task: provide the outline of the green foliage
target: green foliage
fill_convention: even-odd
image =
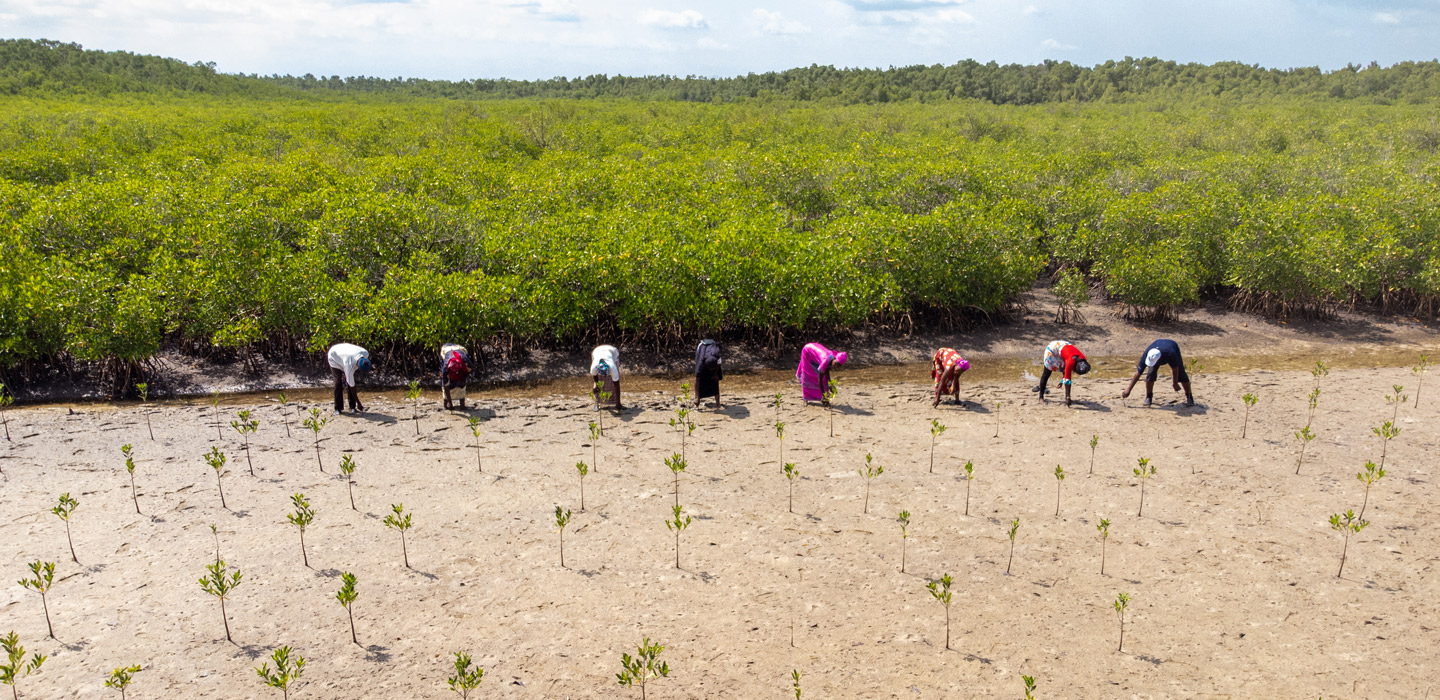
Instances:
[[[935,443],[940,435],[946,431],[947,427],[939,423],[938,419],[932,419],[930,431],[932,436],[932,440],[930,454],[930,458],[929,473],[933,473]]]
[[[132,500],[137,513],[140,514],[140,510],[138,504],[138,492],[134,479],[136,467],[133,457],[132,445],[128,443],[121,446],[121,452],[125,459],[125,468],[130,480],[132,487]]]
[[[1100,570],[1101,575],[1104,576],[1105,560],[1105,547],[1110,534],[1109,529],[1112,522],[1108,519],[1102,519],[1097,525],[1097,530],[1100,534],[1102,542],[1102,562]]]
[[[793,513],[793,493],[794,481],[799,475],[799,471],[795,464],[787,462],[783,466],[783,472],[789,485],[789,512]]]
[[[1027,675],[1022,675],[1022,679],[1024,683],[1025,700],[1034,700],[1034,696],[1033,694],[1036,688],[1035,677]]]
[[[358,510],[355,505],[353,497],[353,486],[354,484],[353,475],[356,469],[357,465],[353,458],[350,454],[342,454],[341,462],[339,467],[341,474],[346,481],[347,485],[347,490],[353,510]]]
[[[796,700],[801,700],[802,696],[801,681],[801,674],[797,669],[793,670],[791,675],[793,692]]]
[[[391,504],[392,513],[384,518],[383,523],[387,528],[398,530],[402,539],[402,553],[406,567],[410,568],[408,561],[408,546],[406,542],[406,533],[412,526],[412,514],[404,513],[403,504]]]
[[[141,665],[133,665],[128,667],[119,667],[112,670],[109,676],[105,681],[105,686],[114,688],[120,691],[122,700],[125,698],[125,692],[132,680],[134,675],[142,670]]]
[[[277,648],[272,654],[271,659],[275,665],[275,670],[271,672],[268,662],[255,669],[258,676],[270,687],[281,689],[284,698],[288,700],[288,694],[291,684],[297,682],[302,676],[306,661],[300,654],[295,653],[293,663],[291,659],[292,648],[287,645]]]
[[[868,514],[868,498],[871,481],[876,477],[883,474],[884,470],[883,466],[872,466],[872,455],[868,452],[865,456],[865,467],[862,469],[857,469],[857,473],[865,479],[865,491],[863,512]]]
[[[1308,424],[1294,434],[1297,440],[1300,441],[1301,448],[1297,462],[1297,467],[1296,474],[1298,475],[1302,466],[1305,449],[1309,442],[1317,436],[1311,429]]]
[[[910,514],[908,510],[903,510],[899,512],[897,519],[900,524],[902,532],[902,563],[901,570],[903,574],[906,566],[906,544],[908,541],[908,529],[910,525]]]
[[[419,405],[422,395],[422,391],[419,380],[410,380],[408,384],[405,396],[405,400],[412,403],[412,416],[415,426],[417,435],[420,435],[418,422],[419,416]]]
[[[953,595],[951,588],[954,579],[947,572],[937,581],[927,581],[927,588],[934,599],[941,603],[944,607],[946,612],[946,637],[945,648],[950,650],[950,607],[952,603]]]
[[[0,683],[11,686],[13,695],[18,696],[14,689],[19,678],[27,676],[39,670],[48,657],[37,653],[32,656],[29,661],[25,661],[25,648],[20,645],[18,635],[12,631],[0,639],[0,645],[6,653],[7,662],[0,666]]]
[[[1412,372],[1416,377],[1416,394],[1414,407],[1418,408],[1424,376],[1428,373],[1429,368],[1434,364],[1427,354],[1422,353],[1419,357],[1419,361],[1417,365],[1412,368]],[[3,385],[0,385],[0,391],[3,391]]]
[[[352,642],[358,644],[358,638],[356,634],[353,617],[353,604],[358,598],[358,592],[356,588],[357,578],[352,572],[342,572],[342,586],[336,594],[337,601],[346,609],[352,632]]]
[[[564,560],[563,539],[564,531],[572,519],[572,512],[557,505],[555,509],[554,516],[555,524],[559,532],[560,542],[560,566],[565,567]]]
[[[1074,268],[1066,268],[1052,288],[1052,293],[1056,298],[1058,305],[1055,321],[1061,323],[1083,322],[1083,316],[1078,309],[1090,301],[1089,286],[1083,273]]]
[[[1150,460],[1142,457],[1137,460],[1138,466],[1132,470],[1135,476],[1140,480],[1141,490],[1140,505],[1137,513],[1137,517],[1142,517],[1145,492],[1145,487],[1149,480],[1155,476],[1157,472],[1157,468],[1149,464]]]
[[[623,687],[640,687],[643,699],[645,695],[645,686],[650,679],[668,677],[669,671],[668,663],[659,661],[659,656],[664,650],[665,646],[654,643],[647,637],[637,647],[636,655],[632,657],[629,653],[622,653],[622,671],[617,674],[618,684]]]
[[[217,486],[222,504],[222,508],[228,508],[225,503],[223,492],[223,485],[221,481],[222,472],[227,460],[226,455],[220,451],[218,447],[212,447],[210,452],[202,456],[206,462],[215,473],[217,477]]]
[[[447,679],[448,687],[460,696],[462,700],[468,700],[470,692],[479,687],[485,673],[484,669],[477,666],[473,667],[470,655],[464,652],[458,651],[454,653],[453,667],[455,674]]]
[[[1342,559],[1337,574],[1337,578],[1343,574],[1343,569],[1348,553],[1348,542],[1351,536],[1360,532],[1369,525],[1369,522],[1356,515],[1353,510],[1348,510],[1342,514],[1332,514],[1329,519],[1330,527],[1344,536],[1344,547],[1342,551]]]
[[[582,513],[585,509],[584,500],[584,480],[590,470],[588,465],[582,461],[578,461],[575,466],[580,478],[581,507]]]
[[[1017,517],[1012,520],[1007,531],[1007,536],[1010,542],[1009,555],[1007,562],[1006,575],[1010,573],[1011,564],[1013,563],[1013,557],[1014,545],[1020,525],[1020,519]]]
[[[225,613],[225,601],[233,590],[239,586],[242,580],[242,573],[238,570],[231,572],[223,560],[219,559],[207,567],[208,575],[199,579],[199,584],[205,592],[216,597],[219,601],[226,634],[227,641],[233,641],[228,625],[228,618]]]
[[[292,503],[296,511],[287,515],[287,520],[298,528],[302,549],[303,564],[308,567],[308,555],[305,550],[304,539],[305,531],[314,519],[314,512],[307,498],[303,494],[297,493],[291,496]]]
[[[57,505],[51,509],[51,512],[61,519],[65,524],[67,539],[72,556],[72,561],[78,564],[78,558],[76,557],[70,530],[70,518],[74,511],[78,508],[79,503],[77,499],[73,499],[68,492],[63,494],[59,497]]]
[[[1056,517],[1059,517],[1060,512],[1061,486],[1065,478],[1065,473],[1062,466],[1057,464],[1057,465],[1053,473],[1057,481],[1057,500]]]
[[[42,562],[38,560],[29,564],[33,578],[27,578],[17,581],[21,586],[30,590],[34,590],[42,596],[42,604],[47,623],[47,629],[51,638],[55,638],[48,610],[48,592],[53,585],[55,562]]]
[[[1374,462],[1367,461],[1364,466],[1364,471],[1356,473],[1356,477],[1361,483],[1365,485],[1365,493],[1359,517],[1362,519],[1368,502],[1368,495],[1371,487],[1386,475],[1386,471],[1382,468],[1377,466]]]
[[[1245,413],[1244,420],[1242,424],[1242,439],[1246,437],[1248,430],[1248,416],[1250,411],[1258,402],[1258,395],[1248,392],[1241,397],[1246,408]]]
[[[257,431],[259,423],[258,420],[252,418],[252,412],[248,410],[241,410],[237,412],[237,419],[230,422],[231,427],[238,433],[242,435],[247,459],[247,464],[250,474],[254,477],[253,463],[250,456],[249,435]]]
[[[680,569],[679,548],[680,535],[691,524],[692,520],[690,516],[684,515],[681,507],[677,504],[672,507],[672,517],[665,522],[667,529],[673,532],[675,536],[675,549],[676,553],[675,564],[677,569]]]
[[[975,477],[974,472],[973,461],[968,460],[963,468],[965,472],[966,486],[966,498],[964,515],[968,516],[968,509],[970,498],[971,485]]]
[[[314,447],[317,459],[317,463],[322,473],[324,472],[323,465],[320,454],[319,435],[328,422],[328,418],[321,417],[319,408],[313,408],[309,410],[309,415],[302,423],[303,427],[312,431],[314,442]]]
[[[0,422],[3,426],[7,442],[12,440],[8,430],[8,417],[5,410],[13,403],[13,398],[7,390],[4,384],[0,382]]]
[[[663,461],[674,477],[674,493],[675,503],[678,507],[678,476],[685,471],[688,465],[679,453],[674,453]]]
[[[1119,643],[1117,647],[1117,651],[1123,651],[1123,638],[1124,632],[1125,614],[1131,599],[1127,593],[1122,592],[1118,594],[1116,599],[1112,602],[1112,606],[1117,613],[1120,625]]]

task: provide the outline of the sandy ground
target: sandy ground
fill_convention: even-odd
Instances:
[[[444,414],[428,394],[417,433],[410,406],[365,393],[373,414],[332,418],[321,435],[322,474],[307,433],[287,436],[274,402],[259,403],[252,478],[233,430],[218,439],[207,406],[155,406],[151,441],[141,407],[32,407],[8,412],[14,441],[0,446],[3,579],[14,582],[34,558],[58,562],[50,606],[58,641],[47,639],[40,597],[11,582],[0,587],[3,631],[16,630],[27,648],[53,657],[38,674],[20,680],[21,698],[109,698],[102,679],[116,665],[142,664],[129,698],[278,698],[251,670],[283,643],[309,660],[296,698],[445,698],[451,652],[466,649],[487,672],[479,698],[639,698],[614,682],[621,656],[646,636],[663,643],[672,674],[649,684],[650,698],[786,698],[791,669],[800,669],[806,698],[1021,698],[1021,675],[1036,675],[1041,698],[1420,698],[1435,690],[1440,631],[1440,538],[1433,456],[1440,422],[1440,371],[1414,408],[1414,377],[1406,366],[1335,370],[1326,379],[1303,469],[1294,473],[1311,375],[1294,369],[1197,375],[1198,408],[1180,409],[1165,382],[1156,409],[1118,399],[1122,379],[1091,376],[1076,383],[1077,408],[1037,404],[1020,377],[964,384],[965,404],[930,408],[927,376],[910,383],[845,383],[833,417],[784,387],[785,459],[798,464],[792,515],[778,459],[770,390],[732,396],[723,411],[698,410],[678,499],[695,521],[681,537],[681,569],[667,528],[675,483],[662,461],[681,445],[669,424],[674,394],[632,393],[623,415],[608,414],[581,512],[576,460],[593,461],[586,423],[598,417],[578,395],[480,400],[482,475],[464,414]],[[1326,524],[1329,514],[1360,506],[1365,490],[1353,475],[1382,449],[1370,429],[1392,416],[1384,397],[1393,383],[1409,385],[1382,479],[1369,494],[1368,528],[1352,539],[1343,578],[1336,577],[1343,540]],[[214,557],[213,522],[225,560],[245,577],[226,605],[236,644],[225,642],[218,603],[196,584]],[[318,514],[305,537],[312,568],[303,567],[298,532],[284,520],[295,492],[307,493]],[[341,570],[359,575],[358,648],[336,599]],[[945,649],[945,612],[924,584],[947,572],[955,576],[950,652]],[[71,563],[63,523],[49,511],[62,491],[80,499],[71,523],[80,564]],[[381,523],[393,502],[414,514],[405,568],[399,535]],[[222,510],[214,475],[201,458],[214,445],[230,455]],[[134,443],[141,515],[135,513],[119,449]],[[354,512],[335,468],[343,451],[357,460]],[[553,513],[557,504],[574,509],[562,569]],[[1142,455],[1158,468],[1138,517],[1141,490],[1131,470]],[[856,473],[868,451],[885,471],[871,482],[868,514],[861,512],[866,482]],[[1103,576],[1096,525],[1100,516],[1113,522]],[[1113,599],[1131,595],[1122,653]],[[1242,392],[1261,395],[1242,440]],[[929,473],[930,418],[946,424]],[[913,514],[902,573],[900,509]],[[1020,518],[1009,576],[1007,526]],[[967,516],[963,463],[975,464]],[[1057,518],[1055,465],[1066,471]],[[1090,475],[1090,435],[1100,436]]]

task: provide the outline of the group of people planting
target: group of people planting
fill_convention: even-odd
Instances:
[[[1194,406],[1192,389],[1178,343],[1169,339],[1156,339],[1143,351],[1129,385],[1121,394],[1127,399],[1142,376],[1146,377],[1144,406],[1151,406],[1160,366],[1170,366],[1173,389],[1185,391],[1185,407]],[[830,375],[833,369],[847,365],[848,353],[832,351],[818,342],[803,346],[796,372],[804,401],[828,406],[834,390]],[[326,354],[334,382],[335,413],[344,413],[346,397],[351,412],[365,411],[356,394],[356,375],[372,369],[368,351],[360,346],[343,343],[332,346]],[[1084,353],[1068,341],[1056,340],[1045,347],[1038,384],[1030,389],[1044,402],[1052,373],[1060,372],[1066,407],[1070,405],[1073,379],[1090,373],[1091,366]],[[440,348],[440,381],[445,409],[465,408],[467,380],[474,366],[464,346],[446,343]],[[595,405],[623,408],[620,386],[619,349],[609,344],[594,348],[589,369]],[[713,397],[715,409],[721,407],[720,382],[723,378],[722,355],[717,341],[705,339],[695,348],[695,405],[699,407],[704,399]],[[938,406],[942,396],[951,396],[959,403],[959,380],[971,364],[953,348],[939,348],[932,357],[933,406]]]

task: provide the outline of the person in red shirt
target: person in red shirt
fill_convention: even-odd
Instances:
[[[1072,374],[1083,375],[1089,373],[1091,366],[1084,354],[1067,341],[1054,341],[1046,347],[1043,362],[1043,368],[1038,386],[1032,387],[1031,392],[1038,392],[1041,400],[1044,401],[1049,378],[1054,371],[1062,372],[1061,384],[1064,388],[1066,407],[1071,405]]]
[[[941,396],[946,395],[953,395],[956,403],[960,403],[958,396],[960,376],[970,368],[970,363],[951,348],[941,348],[934,354],[932,362],[932,378],[934,382],[934,399],[932,403],[932,407],[938,406]]]

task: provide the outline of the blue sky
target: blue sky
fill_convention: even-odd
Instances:
[[[1301,0],[1221,0],[1210,2],[1151,0],[696,0],[688,2],[653,0],[0,0],[0,37],[58,39],[96,49],[121,50],[215,63],[222,72],[394,76],[452,79],[487,77],[527,79],[596,74],[659,74],[726,76],[816,64],[869,67],[952,63],[962,60],[1032,63],[1051,58],[1090,66],[1113,58],[1153,56],[1184,62],[1238,61],[1272,67],[1318,66],[1328,70],[1346,65],[1433,59],[1440,55],[1440,0],[1397,0],[1393,2]]]

